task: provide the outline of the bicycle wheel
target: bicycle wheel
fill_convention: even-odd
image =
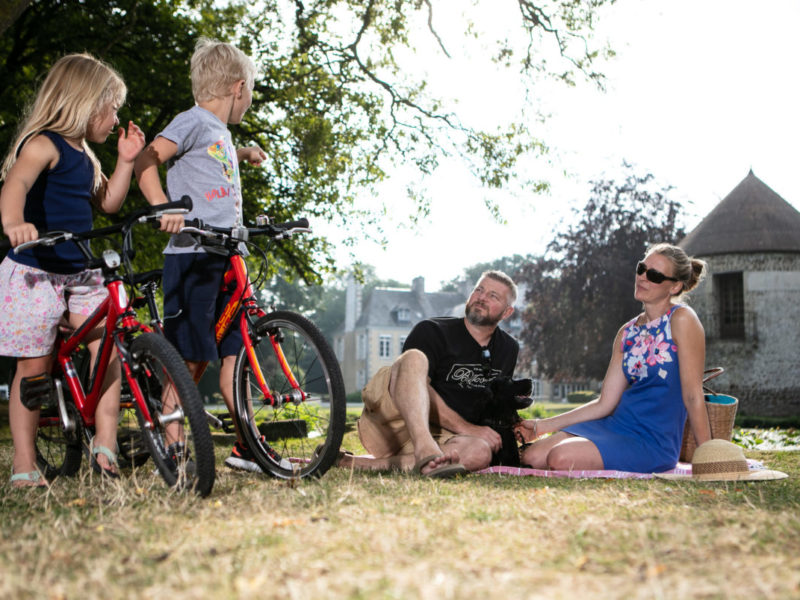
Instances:
[[[64,429],[59,411],[55,401],[40,410],[39,420],[35,444],[37,466],[47,480],[51,481],[58,476],[73,476],[78,472],[82,458],[85,432],[80,415],[71,398],[68,391],[65,391],[65,406],[69,417],[75,425],[74,430],[69,432]]]
[[[40,409],[35,441],[35,447],[37,467],[47,480],[51,481],[58,476],[73,476],[78,472],[82,458],[82,441],[85,437],[85,430],[78,411],[73,402],[68,387],[61,381],[67,413],[75,424],[75,431],[68,432],[64,429],[57,404],[54,390],[49,401]],[[14,361],[10,370],[8,381],[13,381],[16,370],[16,361]]]
[[[121,468],[141,467],[149,459],[150,453],[139,425],[138,412],[135,400],[130,392],[127,382],[123,380],[120,401],[120,407],[117,434],[118,456],[118,463]]]
[[[135,397],[137,387],[142,394],[153,421],[153,428],[146,427],[144,418],[137,404],[137,412],[141,436],[159,472],[168,485],[181,489],[191,489],[203,497],[211,493],[215,477],[213,443],[200,396],[183,360],[174,348],[163,336],[153,333],[143,333],[135,338],[130,346],[132,378],[127,381]]]
[[[346,401],[341,371],[332,351],[317,327],[306,318],[292,312],[278,311],[266,315],[255,324],[253,338],[255,359],[276,402],[273,406],[265,397],[257,381],[244,345],[237,355],[234,373],[234,416],[245,441],[263,470],[278,478],[321,476],[332,466],[337,457],[344,432]],[[283,367],[286,367],[299,385],[299,389],[293,387]],[[286,359],[283,366],[280,354]]]

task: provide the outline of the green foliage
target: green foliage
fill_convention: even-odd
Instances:
[[[347,404],[358,403],[362,403],[361,390],[349,393],[346,397]]]
[[[596,391],[588,390],[583,390],[572,392],[567,394],[567,402],[572,403],[585,403],[590,401],[597,397],[598,395]]]
[[[544,418],[551,416],[554,414],[546,408],[546,407],[539,403],[534,403],[533,405],[526,409],[518,411],[519,416],[523,419]]]
[[[121,120],[135,119],[151,141],[177,113],[193,106],[187,67],[196,41],[201,35],[232,41],[252,56],[259,67],[252,105],[242,124],[231,128],[236,144],[258,143],[270,157],[263,168],[242,167],[245,217],[266,213],[279,221],[305,216],[313,222],[335,221],[357,236],[381,235],[380,218],[388,208],[378,197],[369,209],[356,208],[355,197],[370,192],[395,165],[411,165],[423,176],[435,170],[442,156],[457,156],[466,161],[475,177],[488,187],[500,187],[517,177],[519,159],[544,153],[547,147],[524,126],[525,119],[492,132],[475,129],[429,94],[426,83],[398,59],[420,40],[416,32],[427,30],[446,55],[447,51],[435,28],[434,9],[448,10],[448,6],[415,0],[312,0],[292,3],[287,0],[266,0],[259,2],[200,0],[39,0],[29,5],[0,37],[0,146],[7,149],[24,106],[31,101],[39,79],[61,54],[84,50],[105,59],[121,72],[129,87],[128,103],[120,112]],[[562,0],[537,7],[519,0],[521,41],[485,40],[499,64],[521,71],[528,86],[542,73],[571,83],[578,74],[600,84],[603,77],[592,68],[596,60],[610,53],[591,48],[586,36],[591,33],[598,8],[612,0],[595,0],[589,4]],[[308,235],[271,247],[270,277],[282,269],[294,272],[308,283],[319,283],[319,273],[336,269],[326,240]],[[138,264],[143,268],[157,267],[164,240],[160,233],[140,233]],[[107,171],[114,162],[114,143],[95,149]],[[454,16],[463,20],[467,32],[478,32],[469,15],[479,15],[477,4]],[[127,210],[145,202],[135,188],[129,197]],[[416,216],[426,214],[425,196],[417,196]],[[545,181],[521,182],[533,192],[543,189]]]
[[[795,450],[800,447],[800,429],[790,427],[786,428],[773,426],[766,429],[759,429],[751,428],[745,429],[739,428],[735,428],[732,435],[732,441],[741,446],[747,449],[791,449]]]
[[[633,295],[634,269],[649,245],[659,242],[677,243],[684,235],[678,221],[682,205],[666,197],[670,188],[657,189],[653,175],[635,175],[627,164],[628,171],[623,181],[605,180],[594,182],[590,198],[575,222],[559,233],[548,246],[546,255],[525,266],[518,280],[527,284],[527,308],[523,316],[524,325],[522,336],[526,351],[546,376],[585,377],[602,380],[611,354],[613,340],[619,327],[641,310]]]
[[[523,267],[536,259],[533,255],[521,255],[517,254],[509,257],[503,257],[487,262],[478,263],[464,269],[462,276],[454,278],[442,287],[442,291],[461,291],[461,282],[466,281],[469,286],[475,285],[482,273],[488,270],[498,270],[507,274],[515,281],[522,272]]]

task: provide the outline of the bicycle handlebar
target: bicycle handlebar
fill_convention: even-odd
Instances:
[[[301,219],[278,224],[270,224],[254,227],[231,227],[225,228],[213,226],[205,223],[199,219],[186,220],[186,225],[181,229],[181,233],[190,233],[211,239],[242,241],[247,241],[250,236],[265,235],[274,239],[281,239],[289,237],[295,233],[310,233],[311,231],[307,218]]]
[[[159,219],[166,214],[184,214],[192,209],[192,202],[190,196],[183,196],[180,200],[144,208],[134,212],[121,223],[80,233],[61,231],[52,231],[42,234],[38,239],[20,244],[14,248],[14,254],[39,245],[52,246],[69,240],[82,241],[98,238],[130,229],[134,223],[143,223]],[[3,240],[6,246],[10,246],[8,240]]]

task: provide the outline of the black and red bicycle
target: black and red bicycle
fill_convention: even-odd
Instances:
[[[56,342],[52,372],[34,382],[29,382],[21,396],[27,407],[41,407],[36,441],[37,465],[47,479],[76,474],[93,435],[95,422],[94,416],[112,353],[116,352],[120,362],[123,383],[118,440],[120,460],[135,465],[151,457],[167,485],[193,490],[204,497],[211,492],[215,477],[215,460],[211,435],[200,395],[180,355],[166,339],[138,320],[127,289],[134,285],[134,276],[130,266],[132,251],[131,230],[137,223],[154,222],[167,213],[186,213],[191,201],[185,200],[156,206],[136,212],[122,223],[81,233],[58,231],[41,233],[39,239],[19,245],[14,251],[41,245],[49,246],[70,241],[76,243],[86,258],[88,268],[101,268],[108,296],[77,330],[60,328]],[[96,363],[89,369],[75,368],[78,362],[86,359],[85,343],[91,331],[102,324],[103,333]],[[121,233],[123,238],[121,252],[107,248],[98,258],[88,242],[97,238],[109,239]]]

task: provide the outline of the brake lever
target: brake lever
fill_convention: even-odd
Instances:
[[[21,251],[40,245],[50,247],[62,242],[70,240],[74,237],[72,233],[68,232],[64,232],[52,237],[46,237],[21,243],[13,249],[14,255]]]
[[[276,235],[275,235],[273,239],[283,239],[291,237],[294,233],[312,233],[312,230],[310,228],[302,227],[298,227],[286,230]]]

